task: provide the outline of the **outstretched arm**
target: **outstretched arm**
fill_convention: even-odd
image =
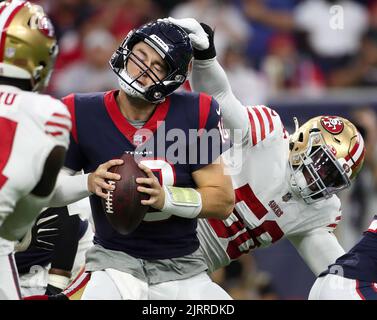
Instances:
[[[325,228],[319,228],[304,234],[287,237],[295,247],[303,259],[317,277],[322,271],[326,270],[329,265],[334,263],[336,259],[345,253],[344,249],[340,245],[334,234]]]
[[[107,196],[102,189],[106,190],[112,190],[114,187],[106,182],[106,180],[120,180],[120,175],[109,172],[108,170],[113,166],[122,164],[124,160],[117,159],[113,159],[102,164],[93,172],[89,174],[81,174],[75,175],[74,171],[70,172],[66,169],[61,170],[52,196],[48,204],[49,207],[61,207],[82,199],[93,193],[105,199]]]
[[[242,130],[242,137],[246,137],[248,130],[248,117],[246,108],[241,103],[234,95],[232,91],[228,80],[224,70],[218,62],[216,58],[213,58],[208,60],[194,60],[191,84],[194,91],[203,91],[214,97],[218,102],[221,107],[225,129],[232,129],[230,130],[238,129]]]

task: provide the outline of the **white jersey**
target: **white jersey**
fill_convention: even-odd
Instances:
[[[282,123],[278,114],[273,110],[264,106],[255,106],[246,108],[249,119],[249,132],[246,143],[242,146],[242,168],[238,174],[232,175],[232,181],[236,199],[235,209],[229,218],[225,220],[209,219],[198,219],[198,236],[200,240],[202,250],[206,258],[210,272],[228,264],[250,250],[262,247],[266,247],[284,237],[298,235],[323,227],[333,230],[341,218],[340,201],[337,196],[308,205],[291,191],[289,184],[290,178],[290,170],[288,162],[289,148],[289,136]]]
[[[68,149],[71,124],[70,115],[65,105],[52,97],[35,93],[23,91],[15,87],[0,85],[0,211],[0,228],[6,218],[13,212],[18,200],[30,193],[40,180],[47,157],[55,146],[62,146]]]

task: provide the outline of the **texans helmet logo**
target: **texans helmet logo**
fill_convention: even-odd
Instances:
[[[321,118],[321,124],[325,130],[333,134],[338,134],[342,132],[344,128],[344,124],[338,117],[334,116],[326,116]]]

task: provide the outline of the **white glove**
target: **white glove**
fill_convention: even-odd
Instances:
[[[169,17],[161,20],[167,21],[172,23],[180,27],[186,31],[191,41],[193,47],[198,50],[203,50],[208,49],[209,45],[208,35],[203,29],[199,22],[194,19],[195,18],[190,18],[176,19],[172,17]]]

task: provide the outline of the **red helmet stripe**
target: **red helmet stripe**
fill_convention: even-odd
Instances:
[[[1,29],[0,38],[0,62],[2,62],[4,58],[4,51],[6,36],[6,31],[7,29],[14,17],[21,9],[25,4],[25,2],[16,1],[12,1],[8,6],[5,6],[1,8],[0,17],[0,31]]]
[[[364,148],[363,147],[361,155],[358,158],[354,164],[351,168],[353,171],[355,167],[357,167],[364,158],[365,153],[366,149]]]
[[[362,138],[361,134],[358,133],[358,141],[349,153],[345,158],[348,164],[352,169],[358,165],[362,160],[364,156],[365,151],[364,142],[363,138]]]

